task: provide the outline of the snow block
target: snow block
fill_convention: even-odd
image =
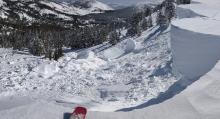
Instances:
[[[95,53],[91,51],[83,51],[79,53],[78,52],[77,59],[85,59],[94,58],[95,57]]]

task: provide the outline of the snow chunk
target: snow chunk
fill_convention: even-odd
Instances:
[[[105,58],[110,59],[112,59],[119,58],[119,57],[134,51],[135,47],[136,49],[136,44],[134,40],[130,39],[122,41],[122,43],[118,44],[117,45],[112,47],[112,48],[105,50],[104,53]]]
[[[115,47],[108,49],[104,51],[104,54],[105,58],[110,59],[114,59],[122,55],[123,53],[124,55],[124,51],[122,49]]]
[[[125,52],[127,53],[131,52],[135,49],[136,45],[135,41],[131,39],[128,39],[126,43],[126,47]]]
[[[79,53],[78,52],[77,58],[80,59],[90,59],[95,57],[95,56],[94,52],[90,51],[83,51]]]
[[[33,70],[36,74],[37,72],[37,75],[41,77],[48,78],[52,76],[59,71],[59,68],[56,62],[52,62],[50,63],[44,63],[37,67]]]

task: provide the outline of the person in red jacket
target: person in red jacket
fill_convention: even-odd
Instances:
[[[86,118],[87,110],[85,107],[76,107],[74,111],[71,115],[70,119],[85,119]]]

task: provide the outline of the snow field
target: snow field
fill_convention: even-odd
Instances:
[[[2,57],[1,62],[2,73],[0,83],[2,87],[1,94],[6,94],[10,92],[13,94],[30,95],[35,98],[42,98],[52,100],[56,100],[68,103],[79,103],[74,101],[75,97],[79,97],[90,100],[90,103],[86,101],[83,105],[87,105],[92,110],[98,110],[109,111],[116,110],[121,108],[140,104],[155,97],[160,93],[166,91],[172,84],[178,80],[178,77],[173,74],[171,65],[170,63],[172,59],[170,49],[169,41],[170,41],[168,32],[161,33],[161,37],[152,37],[148,42],[145,38],[152,34],[158,35],[160,31],[152,29],[148,32],[144,32],[139,38],[125,40],[118,44],[110,48],[100,52],[94,53],[91,48],[76,52],[70,52],[65,54],[58,62],[41,59],[24,53],[18,53],[10,50],[2,49],[0,50],[2,55],[7,55]],[[20,71],[16,71],[17,68]]]
[[[160,104],[151,106],[143,109],[140,109],[128,112],[93,112],[89,111],[86,119],[145,119],[162,119],[166,118],[173,119],[186,119],[184,118],[191,119],[218,119],[220,115],[219,109],[220,105],[220,99],[219,95],[220,87],[219,75],[220,71],[220,63],[219,61],[212,70],[202,77],[196,82],[190,86],[184,91],[173,98],[164,102]],[[1,98],[0,102],[4,102],[6,103],[10,102],[11,106],[7,105],[5,106],[1,106],[0,112],[1,118],[10,119],[29,119],[30,117],[33,119],[63,119],[64,112],[72,112],[73,109],[61,105],[57,105],[56,103],[50,101],[50,102],[40,100],[34,101],[27,98],[21,97],[23,98],[15,97],[11,97],[9,98]],[[19,104],[21,105],[14,105]]]

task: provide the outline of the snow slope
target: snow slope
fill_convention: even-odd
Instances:
[[[179,83],[185,86],[192,84],[179,94],[168,100],[159,104],[148,107],[141,109],[137,106],[136,110],[128,112],[121,112],[109,113],[93,112],[89,113],[89,119],[101,118],[116,119],[138,119],[142,118],[151,119],[205,119],[218,119],[220,116],[220,111],[219,113],[220,105],[219,91],[220,83],[219,79],[220,77],[220,62],[218,61],[220,58],[220,40],[218,16],[216,13],[220,8],[217,0],[208,1],[204,0],[197,0],[191,5],[180,5],[181,9],[178,13],[179,18],[173,21],[171,31],[171,43],[174,61],[174,65],[175,69],[181,72],[184,77]],[[215,14],[215,22],[211,21],[213,20],[212,14]],[[198,81],[194,83],[193,82],[198,79]],[[134,109],[136,107],[131,107]],[[179,12],[183,12],[180,14]]]
[[[164,0],[125,0],[127,1],[123,0],[97,0],[99,1],[110,6],[114,8],[118,8],[119,9],[125,7],[131,6],[137,4],[143,3],[146,4],[155,4],[162,3],[160,2]],[[64,2],[68,2],[77,1],[75,0],[56,0],[55,1]]]
[[[218,119],[220,115],[220,82],[219,78],[220,70],[220,63],[219,61],[212,70],[202,77],[196,82],[190,86],[184,91],[180,94],[171,99],[164,102],[160,104],[151,106],[143,109],[139,109],[134,111],[128,112],[88,112],[87,119],[146,119],[203,119]],[[71,112],[72,108],[65,107],[58,105],[53,102],[41,101],[32,101],[27,98],[23,98],[26,102],[22,106],[22,100],[19,98],[12,97],[9,99],[4,99],[6,103],[13,102],[9,104],[14,104],[13,101],[16,101],[16,104],[20,103],[21,105],[16,105],[9,107],[1,107],[0,112],[1,118],[8,119],[29,119],[30,117],[33,119],[63,119],[65,112]]]
[[[196,3],[188,5],[181,5],[179,6],[180,8],[189,9],[195,13],[196,13],[199,15],[205,16],[203,17],[199,17],[187,18],[176,20],[173,23],[173,25],[177,26],[184,29],[200,33],[214,35],[219,35],[220,33],[220,29],[218,28],[216,28],[220,26],[220,14],[219,1],[215,0],[195,0]]]
[[[96,118],[104,119],[102,118],[109,119],[187,119],[218,119],[220,116],[220,82],[219,78],[220,70],[220,62],[218,62],[214,68],[212,70],[202,77],[196,82],[190,86],[184,91],[175,97],[160,104],[151,106],[143,109],[139,109],[134,111],[128,112],[114,112],[110,113],[96,112],[89,112],[88,117],[88,119],[98,119]]]
[[[177,69],[183,74],[184,74],[185,78],[189,79],[194,80],[211,70],[220,58],[220,46],[219,48],[220,42],[220,35],[212,35],[204,34],[180,28],[180,27],[173,26],[171,35],[172,39],[172,47],[174,59],[174,63]],[[202,21],[198,23],[202,24]]]
[[[49,1],[41,1],[41,3],[51,7],[51,8],[55,8],[55,10],[65,13],[69,14],[78,15],[84,15],[94,13],[101,13],[105,11],[113,10],[114,9],[109,6],[105,4],[95,0],[84,0],[82,1],[71,3],[62,2],[58,3]],[[84,5],[89,7],[82,7],[85,6]]]
[[[73,107],[77,105],[82,105],[86,106],[91,110],[103,111],[99,112],[89,111],[87,118],[90,119],[183,119],[218,119],[220,116],[220,83],[219,79],[220,75],[220,65],[219,42],[218,25],[207,24],[215,32],[211,32],[205,28],[200,29],[195,26],[204,25],[202,20],[208,19],[209,23],[213,18],[209,14],[201,12],[205,8],[201,6],[207,6],[207,10],[212,14],[220,9],[219,5],[217,0],[212,0],[208,2],[205,0],[195,0],[191,6],[185,5],[179,7],[189,9],[186,14],[181,14],[184,15],[172,23],[171,34],[167,31],[161,32],[157,27],[143,33],[141,37],[134,39],[128,39],[104,51],[98,52],[99,46],[81,51],[68,53],[58,62],[52,62],[31,56],[23,52],[12,52],[11,50],[1,49],[1,60],[0,102],[9,103],[12,105],[1,105],[0,110],[0,114],[2,118],[11,119],[27,119],[31,117],[34,119],[63,119],[64,112],[71,112]],[[193,83],[183,91],[172,98],[161,103],[128,112],[103,112],[117,109],[123,107],[133,106],[140,104],[158,96],[160,93],[165,91],[178,79],[177,74],[173,74],[173,69],[169,64],[173,61],[175,69],[181,72],[184,77],[182,83],[186,86]],[[40,69],[49,69],[54,72],[49,75]],[[177,22],[182,23],[189,22],[188,19],[191,19],[192,24],[177,24]],[[22,98],[27,101],[23,103]],[[197,22],[193,27],[195,21]],[[173,54],[172,58],[171,49]]]
[[[194,81],[207,72],[213,67],[220,58],[220,46],[219,48],[220,42],[220,18],[219,14],[220,8],[219,1],[215,0],[209,0],[207,3],[207,0],[195,0],[192,4],[188,5],[180,5],[176,15],[180,17],[172,22],[173,26],[171,35],[172,39],[172,47],[174,58],[174,64],[179,71],[189,80],[188,84]]]
[[[80,15],[80,16],[89,14],[98,13],[103,13],[106,11],[112,10],[114,9],[105,4],[95,0],[86,0],[87,2],[83,4],[72,3],[60,2],[56,2],[48,0],[31,1],[13,0],[0,0],[0,8],[1,6],[0,13],[0,17],[3,18],[13,17],[14,20],[16,18],[14,17],[19,17],[20,19],[25,18],[30,21],[32,21],[38,18],[39,17],[45,17],[44,15],[56,16],[54,17],[59,18],[66,20],[72,20],[75,14],[76,15]],[[88,4],[90,6],[88,7],[83,7],[84,4]]]
[[[63,103],[79,103],[76,99],[78,97],[86,101],[80,103],[80,104],[88,106],[92,110],[113,111],[125,107],[135,106],[158,96],[162,92],[164,92],[180,78],[179,76],[173,73],[172,66],[172,58],[170,44],[170,36],[169,32],[161,30],[159,27],[155,27],[146,31],[139,37],[127,39],[112,47],[99,51],[99,47],[105,47],[105,44],[80,51],[66,53],[58,62],[46,60],[39,57],[34,57],[25,52],[14,51],[5,49],[0,49],[0,80],[0,95],[13,95],[20,94],[20,95],[33,97],[39,99],[54,100]]]

